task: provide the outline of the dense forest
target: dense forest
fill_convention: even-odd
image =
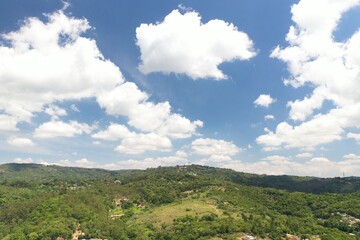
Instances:
[[[250,239],[360,239],[360,178],[355,177],[341,178],[325,178],[259,175],[236,172],[231,170],[193,165],[170,167],[162,167],[144,170],[109,171],[98,169],[88,169],[30,164],[0,164],[0,239],[88,239],[92,238],[107,239]]]

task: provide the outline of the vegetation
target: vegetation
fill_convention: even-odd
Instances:
[[[285,176],[269,176],[240,173],[230,170],[192,165],[188,166],[166,167],[145,170],[111,171],[96,169],[66,168],[57,166],[47,166],[31,164],[0,164],[0,239],[55,239],[59,237],[70,239],[76,230],[82,238],[126,239],[241,239],[241,236],[250,235],[265,239],[279,239],[289,234],[298,236],[302,239],[360,239],[360,179],[355,177],[326,179]]]

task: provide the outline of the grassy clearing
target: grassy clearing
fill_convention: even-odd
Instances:
[[[207,214],[213,213],[219,215],[217,216],[222,216],[222,211],[220,210],[210,201],[189,199],[190,200],[184,200],[181,202],[174,203],[159,207],[155,208],[148,212],[144,212],[138,215],[136,222],[141,223],[148,223],[152,224],[157,227],[161,226],[161,224],[171,224],[175,218],[183,217],[187,215],[197,216],[201,216]]]

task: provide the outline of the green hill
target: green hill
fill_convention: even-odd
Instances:
[[[30,164],[0,164],[0,239],[55,239],[59,236],[69,240],[75,232],[80,238],[121,239],[245,239],[251,236],[263,239],[284,239],[297,236],[302,239],[360,239],[360,205],[359,178],[321,178],[286,176],[272,176],[248,174],[225,169],[193,165],[189,166],[163,167],[144,170],[133,170],[113,171]]]
[[[117,178],[126,182],[145,178],[151,175],[162,174],[168,175],[185,174],[190,174],[200,176],[211,179],[223,180],[245,185],[263,187],[276,188],[291,191],[295,191],[311,193],[348,193],[360,191],[360,177],[330,178],[303,177],[282,175],[282,176],[261,175],[238,172],[233,170],[195,165],[171,167],[162,167],[144,170],[122,170],[112,171],[101,169],[93,169],[70,167],[64,167],[53,165],[48,166],[37,164],[21,164],[9,163],[0,165],[0,183],[5,184],[25,184],[56,181],[65,181],[72,182],[90,180],[104,180]]]

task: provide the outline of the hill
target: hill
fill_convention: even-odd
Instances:
[[[16,185],[53,181],[68,181],[101,180],[118,178],[124,181],[129,181],[142,179],[148,177],[149,175],[164,174],[168,175],[181,173],[186,174],[191,174],[211,179],[219,179],[245,185],[281,189],[285,190],[312,193],[348,193],[360,191],[360,177],[331,178],[302,177],[285,175],[279,176],[261,175],[238,172],[233,170],[196,165],[181,166],[173,167],[162,167],[144,170],[121,170],[113,171],[101,169],[93,169],[70,167],[63,167],[55,165],[48,166],[37,164],[21,164],[9,163],[0,165],[0,183]]]
[[[165,167],[143,170],[134,170],[112,171],[97,169],[72,168],[31,164],[0,164],[0,239],[55,239],[59,237],[70,239],[74,233],[81,238],[120,239],[250,239],[254,237],[261,239],[299,238],[306,239],[360,239],[360,203],[359,178],[331,178],[327,179],[289,176],[270,176],[241,173],[232,170],[192,165],[188,166]]]

